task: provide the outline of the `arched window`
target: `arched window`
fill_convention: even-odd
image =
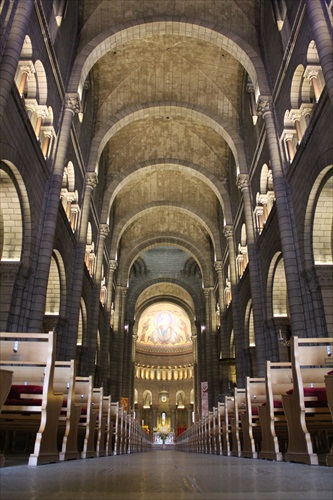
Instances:
[[[239,245],[238,246],[237,265],[238,269],[238,274],[239,278],[241,278],[247,266],[248,262],[247,236],[246,233],[246,226],[247,225],[243,224],[241,230],[241,241]]]
[[[86,249],[85,258],[85,263],[87,268],[90,275],[91,276],[93,276],[94,272],[96,256],[95,253],[95,245],[92,239],[92,228],[91,223],[88,224],[87,237]]]
[[[256,198],[256,206],[254,211],[256,223],[257,230],[260,235],[268,218],[270,212],[274,204],[275,200],[275,195],[273,185],[273,180],[272,171],[268,168],[267,164],[264,164],[261,171],[260,182],[260,192],[257,193]]]
[[[2,169],[0,163],[0,183],[1,187],[0,192],[0,257],[1,261],[14,261],[19,262],[21,259],[23,240],[23,228],[21,204],[18,192],[14,181],[6,171]]]
[[[67,218],[74,233],[77,230],[80,213],[80,208],[78,202],[78,193],[75,189],[75,173],[74,166],[72,162],[68,162],[68,163],[64,170],[61,194],[60,196],[63,207],[66,213]]]

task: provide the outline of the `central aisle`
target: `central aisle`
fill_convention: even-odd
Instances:
[[[272,500],[277,499],[332,500],[333,478],[332,469],[324,466],[309,466],[300,464],[282,463],[258,460],[187,453],[166,450],[137,454],[72,461],[35,467],[19,466],[0,468],[0,496],[2,500],[55,500],[102,500],[106,499],[119,500],[180,500],[184,499],[221,500]]]

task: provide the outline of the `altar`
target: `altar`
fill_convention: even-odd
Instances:
[[[164,441],[161,436],[161,432],[153,432],[153,445],[163,445],[163,444],[167,445],[171,445],[175,444],[175,434],[176,433],[172,432],[165,433],[166,437]]]

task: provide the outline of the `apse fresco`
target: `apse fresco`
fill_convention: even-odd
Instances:
[[[176,346],[191,343],[191,327],[189,319],[184,310],[174,304],[164,303],[160,303],[147,308],[142,315],[139,321],[138,330],[138,342],[158,346]]]

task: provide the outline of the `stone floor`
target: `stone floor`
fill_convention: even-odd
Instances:
[[[300,464],[208,455],[185,453],[167,449],[138,454],[70,461],[61,463],[32,467],[12,462],[8,459],[4,468],[0,469],[0,500],[76,500],[108,499],[117,500],[180,500],[184,499],[219,500],[279,500],[333,500],[333,469],[323,466],[311,466]]]

